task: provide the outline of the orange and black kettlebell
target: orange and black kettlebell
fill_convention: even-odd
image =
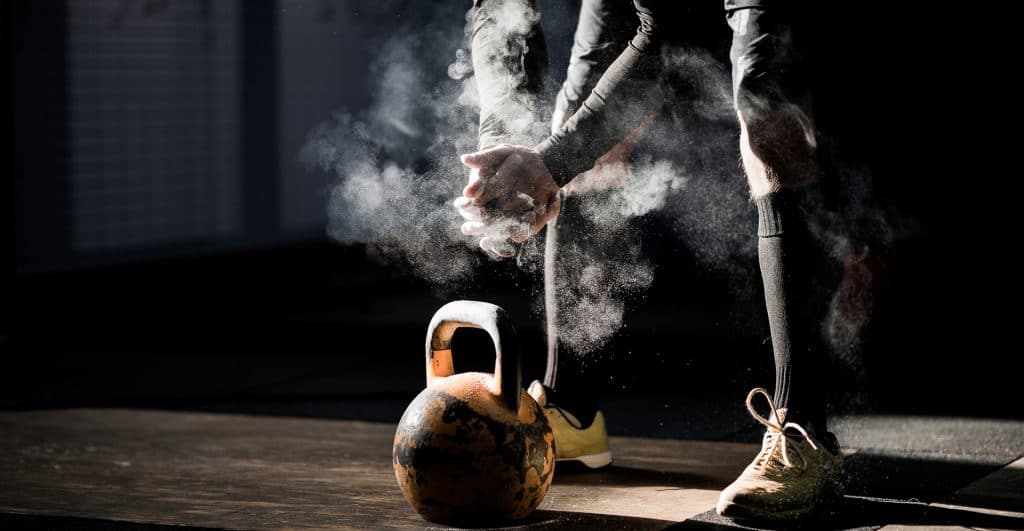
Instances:
[[[555,451],[552,431],[541,408],[521,387],[521,362],[514,329],[505,311],[496,305],[473,301],[454,301],[440,308],[431,320],[426,337],[427,386],[409,405],[399,423],[394,441],[393,462],[396,478],[407,501],[427,520],[448,524],[472,524],[509,522],[526,517],[540,504],[551,483],[555,464]],[[493,340],[496,359],[494,374],[471,372],[455,374],[451,346],[454,331],[463,327],[484,329]]]

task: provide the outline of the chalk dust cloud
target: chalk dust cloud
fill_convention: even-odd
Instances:
[[[528,45],[528,32],[541,16],[524,1],[506,2],[496,17],[507,36],[490,44],[486,62],[469,54],[470,21],[464,4],[439,3],[426,19],[404,29],[383,44],[371,70],[372,103],[362,111],[341,110],[312,130],[299,157],[308,165],[332,176],[327,202],[330,237],[344,244],[363,244],[376,258],[399,266],[443,288],[469,282],[493,260],[478,250],[476,239],[460,234],[461,219],[451,204],[466,183],[467,173],[457,156],[478,149],[479,99],[475,70],[485,66],[492,81],[510,87],[523,86],[522,71],[513,66]],[[578,195],[579,213],[596,230],[582,243],[569,241],[561,255],[559,280],[560,336],[578,353],[596,352],[621,326],[628,301],[641,298],[659,273],[642,251],[642,230],[668,230],[681,240],[700,266],[736,282],[737,293],[748,293],[755,277],[749,266],[756,255],[755,219],[739,164],[728,67],[703,50],[679,48],[666,52],[667,70],[686,83],[673,83],[686,89],[672,97],[685,102],[654,124],[634,154],[632,172],[612,188]],[[881,211],[871,200],[870,173],[858,169],[843,175],[839,185],[853,192],[846,213],[823,220],[817,230],[836,260],[842,260],[850,238],[838,228],[838,218],[864,220],[882,235],[889,230]],[[539,142],[549,129],[550,101],[530,100],[513,91],[492,107],[508,125],[508,140],[529,145]],[[833,348],[850,368],[858,364],[851,345],[870,312],[870,297],[860,292],[855,304],[844,303],[837,290],[826,329]],[[539,274],[543,260],[542,237],[524,244],[516,263]],[[549,71],[548,94],[561,83],[564,72]],[[535,308],[542,308],[538,281]],[[654,223],[636,223],[641,217]]]

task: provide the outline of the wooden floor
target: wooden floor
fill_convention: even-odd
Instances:
[[[238,529],[305,528],[432,528],[405,505],[392,474],[390,454],[394,426],[377,423],[128,410],[56,410],[0,414],[0,512],[143,523]],[[720,489],[736,477],[758,449],[748,444],[628,438],[612,438],[615,465],[597,472],[557,467],[555,481],[539,511],[523,527],[534,528],[615,529],[712,528],[732,525],[710,513]],[[931,513],[962,518],[966,526],[1024,528],[1021,480],[1024,460],[964,488],[948,504],[927,505]]]

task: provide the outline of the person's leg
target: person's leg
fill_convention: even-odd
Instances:
[[[826,431],[824,401],[819,383],[822,377],[824,351],[820,341],[825,309],[821,282],[828,268],[826,251],[811,230],[811,220],[822,206],[821,190],[818,184],[812,131],[801,107],[789,104],[778,108],[739,102],[742,159],[758,214],[758,254],[776,369],[774,400],[776,407],[788,410],[787,420],[800,423],[813,432],[822,434]]]
[[[741,128],[740,148],[743,166],[758,213],[758,253],[776,368],[774,397],[759,388],[747,395],[747,409],[766,429],[761,451],[739,478],[722,491],[716,511],[727,516],[763,519],[790,519],[809,513],[839,488],[843,462],[835,438],[826,431],[824,404],[821,387],[824,352],[819,339],[825,313],[822,279],[827,277],[827,255],[812,229],[812,219],[822,207],[814,127],[809,113],[808,96],[789,12],[749,6],[729,11],[728,20],[734,31],[732,54],[735,104]],[[767,400],[772,414],[766,417],[758,413],[752,402],[761,395]]]
[[[788,410],[787,420],[798,422],[813,432],[825,433],[823,401],[818,384],[824,354],[819,339],[824,316],[820,282],[827,268],[827,254],[811,230],[811,219],[822,207],[814,128],[809,112],[809,98],[787,15],[755,8],[734,11],[732,18],[737,34],[733,52],[735,104],[741,128],[740,147],[743,167],[758,214],[758,253],[776,368],[774,399],[776,407]]]
[[[562,208],[558,217],[546,226],[544,261],[544,299],[547,340],[547,362],[543,385],[554,392],[551,399],[565,409],[585,426],[592,422],[597,411],[600,381],[589,374],[584,352],[565,337],[573,323],[568,322],[569,293],[579,291],[573,284],[579,282],[578,266],[580,253],[585,250],[582,240],[586,234],[586,221],[582,214],[578,198],[567,197],[563,192]]]
[[[650,271],[639,257],[639,236],[629,216],[622,214],[614,207],[618,191],[605,189],[567,194],[563,189],[563,205],[560,214],[546,229],[544,283],[548,341],[548,363],[543,385],[536,381],[529,391],[543,406],[555,433],[556,447],[560,460],[577,460],[593,468],[610,464],[611,458],[604,418],[598,407],[599,392],[607,385],[610,367],[617,361],[609,345],[618,329],[627,305]]]
[[[825,252],[807,226],[808,210],[818,199],[816,186],[794,189],[787,188],[754,198],[758,211],[758,254],[776,369],[773,400],[777,408],[787,410],[786,420],[800,424],[815,434],[824,434],[827,430],[821,381],[825,355],[819,337],[826,311],[818,281],[824,273]]]

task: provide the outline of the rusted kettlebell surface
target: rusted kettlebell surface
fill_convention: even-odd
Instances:
[[[435,314],[428,329],[426,340],[427,386],[408,407],[398,425],[393,448],[393,464],[398,483],[407,501],[424,519],[445,524],[494,524],[519,520],[529,515],[543,500],[553,477],[555,454],[553,434],[541,408],[521,387],[521,363],[514,330],[504,310],[492,304],[473,301],[455,301],[444,306]],[[494,374],[475,372],[455,374],[450,343],[456,329],[463,327],[479,328],[488,332],[494,344],[496,359]]]

